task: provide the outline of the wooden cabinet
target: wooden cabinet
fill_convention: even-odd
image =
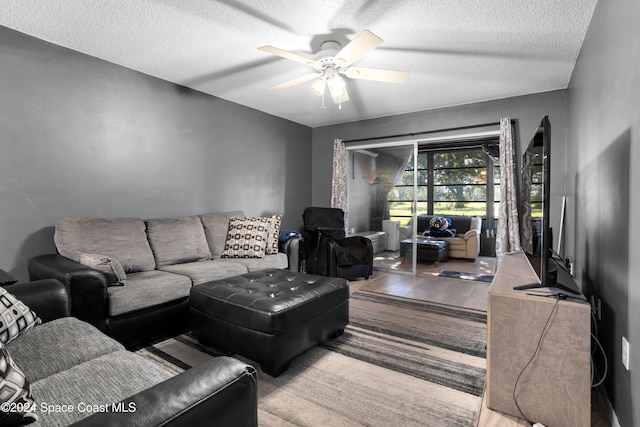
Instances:
[[[530,291],[514,290],[514,286],[536,282],[536,276],[524,254],[512,254],[504,257],[492,283],[488,298],[487,367],[486,401],[489,408],[550,427],[561,426],[571,426],[582,427],[590,425],[590,398],[591,394],[590,375],[590,305],[585,301],[575,299],[563,300],[552,297],[528,295]]]

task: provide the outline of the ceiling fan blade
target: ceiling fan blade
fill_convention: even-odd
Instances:
[[[290,52],[271,46],[267,46],[258,47],[258,50],[278,56],[313,67],[317,66],[316,65],[316,60],[312,59]]]
[[[288,88],[308,81],[321,76],[321,73],[313,73],[282,83],[268,88],[269,91],[276,91]]]
[[[340,66],[347,67],[372,50],[381,44],[383,40],[374,34],[367,30],[363,30],[335,56],[335,62]]]
[[[396,83],[404,83],[408,76],[409,72],[407,71],[380,69],[357,67],[349,67],[344,73],[347,77],[357,79],[371,80],[383,82]]]

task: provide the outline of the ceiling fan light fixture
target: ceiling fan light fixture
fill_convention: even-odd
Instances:
[[[346,91],[346,84],[345,80],[341,76],[337,74],[332,74],[329,78],[327,83],[329,87],[331,94],[332,98],[339,98],[343,96]]]
[[[321,78],[316,79],[312,85],[311,88],[311,92],[319,96],[323,96],[325,91],[326,86],[326,82],[324,77],[319,77]]]

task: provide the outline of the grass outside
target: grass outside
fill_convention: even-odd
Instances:
[[[447,216],[475,216],[486,217],[486,212],[484,205],[481,209],[479,206],[472,206],[456,207],[457,203],[438,203],[438,206],[435,212],[436,215]],[[392,220],[399,220],[401,226],[409,225],[412,213],[411,206],[411,202],[395,202],[394,207],[390,209],[390,216]],[[426,213],[426,209],[422,209],[421,213]],[[421,211],[420,206],[417,210]]]

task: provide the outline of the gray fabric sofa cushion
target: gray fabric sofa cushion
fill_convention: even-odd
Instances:
[[[171,374],[152,362],[134,353],[122,350],[91,360],[39,381],[32,383],[32,392],[37,405],[44,403],[51,405],[73,405],[73,412],[55,411],[44,413],[39,410],[39,422],[30,425],[37,427],[61,426],[71,424],[96,412],[100,405],[107,405],[111,410],[111,405],[151,387],[171,377]],[[93,410],[82,412],[81,404]]]
[[[247,267],[241,264],[232,262],[228,260],[215,259],[215,260],[204,261],[164,266],[159,267],[161,270],[190,277],[193,285],[195,285],[228,277],[248,273]]]
[[[134,218],[102,219],[85,219],[63,218],[57,221],[55,229],[54,240],[57,249],[60,254],[75,261],[80,263],[80,254],[100,254],[118,260],[127,273],[152,270],[156,267],[153,254],[147,240],[146,227],[145,223],[142,219]]]
[[[190,216],[179,218],[168,218],[152,219],[146,220],[148,240],[155,257],[156,266],[160,266],[211,259],[211,253],[205,235],[204,228],[198,216]]]
[[[228,232],[230,219],[234,217],[244,217],[244,213],[241,211],[229,211],[231,212],[215,213],[200,215],[200,218],[205,230],[205,234],[211,253],[213,259],[220,258],[224,250]]]
[[[108,311],[109,316],[114,316],[172,301],[189,296],[190,289],[192,285],[191,279],[186,276],[174,274],[164,271],[155,270],[151,271],[140,272],[128,275],[126,285],[121,287],[111,287],[107,288],[109,305]]]
[[[72,317],[64,317],[37,326],[7,345],[12,357],[19,362],[20,367],[31,383],[68,369],[76,365],[112,352],[125,349],[120,343],[102,333],[96,327]]]
[[[284,269],[288,268],[288,257],[284,252],[272,255],[266,255],[262,258],[225,258],[225,261],[241,264],[247,268],[249,272],[272,268],[280,269]]]

